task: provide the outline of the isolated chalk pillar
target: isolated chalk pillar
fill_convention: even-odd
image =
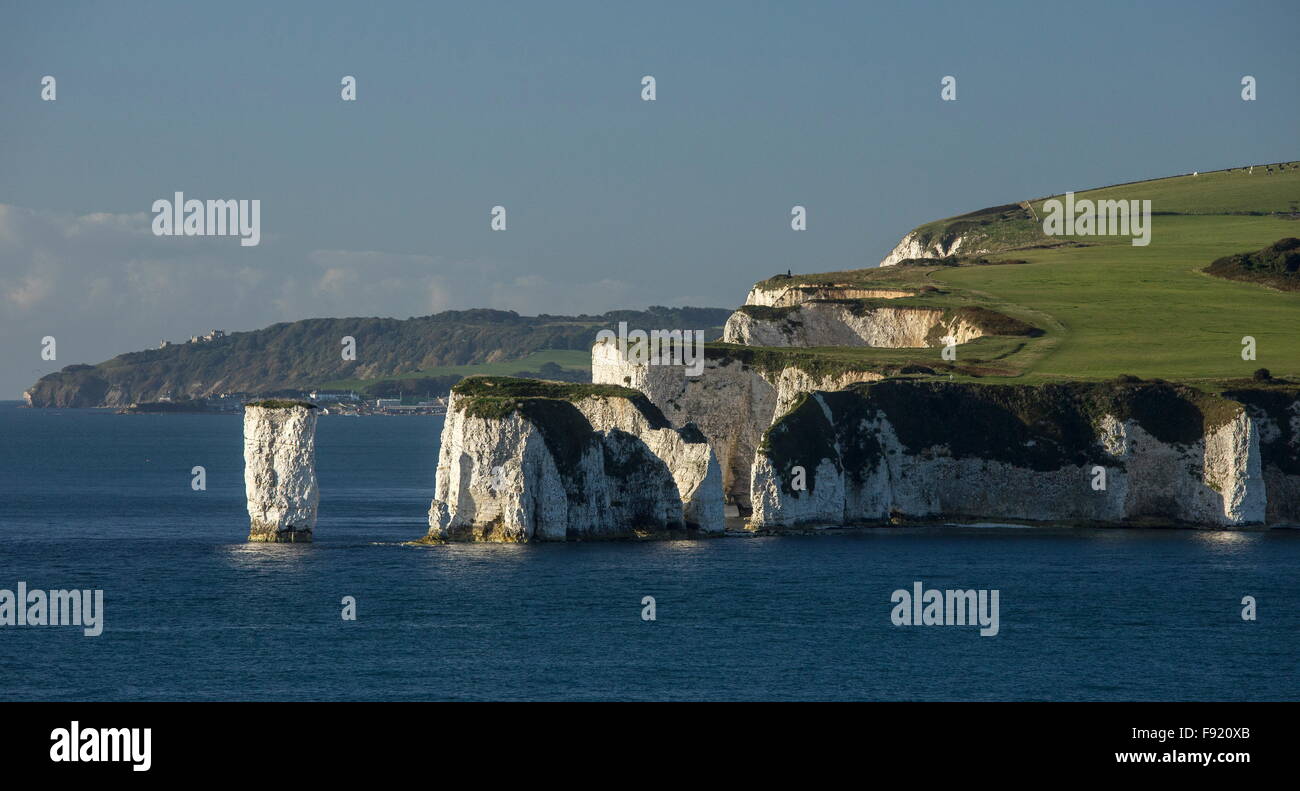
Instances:
[[[314,467],[314,436],[317,416],[314,405],[295,401],[261,401],[246,405],[244,415],[244,452],[247,507],[250,518],[249,542],[310,542],[315,528],[319,496]]]

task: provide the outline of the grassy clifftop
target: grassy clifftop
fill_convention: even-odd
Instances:
[[[518,412],[530,419],[540,415],[556,416],[559,402],[570,405],[587,398],[622,398],[632,403],[645,417],[653,428],[668,428],[671,424],[641,391],[616,385],[551,381],[501,376],[472,376],[453,386],[451,392],[457,397],[456,408],[464,411],[469,417],[498,418]],[[566,415],[570,410],[559,410]]]
[[[1075,191],[1075,200],[1151,200],[1153,213],[1164,215],[1205,216],[1216,215],[1243,215],[1262,216],[1300,213],[1300,162],[1284,162],[1171,177]],[[962,251],[1004,252],[1025,248],[1069,245],[1081,242],[1078,238],[1046,236],[1043,232],[1041,222],[1047,201],[1064,199],[1064,193],[1030,200],[1032,211],[1016,203],[982,209],[954,217],[932,221],[917,227],[912,233],[924,244],[940,243],[947,250],[958,237],[966,237]]]
[[[1044,330],[1040,337],[987,337],[959,347],[956,361],[944,362],[938,349],[827,349],[827,357],[857,368],[898,365],[927,366],[946,378],[1032,383],[1109,379],[1125,374],[1183,382],[1214,391],[1263,367],[1288,380],[1300,377],[1300,294],[1211,276],[1203,270],[1218,259],[1268,248],[1280,239],[1300,236],[1300,163],[1287,163],[1285,168],[1257,166],[1120,185],[1076,193],[1076,199],[1152,200],[1151,243],[1134,247],[1129,236],[1043,236],[1041,225],[1014,203],[920,226],[917,231],[941,235],[969,231],[973,223],[996,250],[971,257],[913,261],[906,265],[769,279],[765,285],[846,285],[858,288],[901,289],[916,296],[886,302],[901,308],[911,302],[951,307],[980,307]],[[1243,339],[1254,339],[1255,359],[1243,359]],[[1041,221],[1045,198],[1031,202]]]

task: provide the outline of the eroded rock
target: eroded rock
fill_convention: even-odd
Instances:
[[[244,450],[247,508],[250,518],[249,542],[311,542],[316,523],[319,494],[314,467],[314,435],[317,417],[314,406],[303,402],[285,401],[263,401],[246,405],[244,415]]]
[[[471,377],[453,388],[441,442],[435,497],[429,512],[429,540],[512,542],[665,536],[693,532],[711,534],[723,531],[721,472],[705,438],[691,425],[676,430],[642,394],[625,388],[490,377]]]
[[[1270,496],[1286,496],[1295,479],[1279,468],[1271,485],[1262,460],[1259,418],[1237,401],[1166,383],[1078,383],[1038,386],[988,385],[894,380],[805,396],[766,433],[752,471],[753,527],[763,528],[879,522],[894,519],[954,518],[1121,524],[1148,523],[1236,527],[1278,521],[1279,512],[1268,505]],[[806,488],[795,486],[795,466],[805,468]]]

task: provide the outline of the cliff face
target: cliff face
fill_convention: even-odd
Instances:
[[[727,502],[749,510],[750,470],[760,439],[774,418],[782,414],[799,394],[812,390],[834,390],[852,383],[881,379],[880,373],[856,372],[819,376],[791,366],[776,370],[753,367],[730,357],[707,357],[700,377],[687,376],[686,366],[640,364],[623,359],[616,344],[603,342],[593,345],[592,370],[594,383],[630,387],[643,393],[675,427],[693,423],[708,441],[721,468],[722,488]]]
[[[1227,390],[1223,395],[1243,404],[1258,430],[1261,462],[1267,498],[1265,519],[1272,524],[1300,524],[1300,389]]]
[[[746,307],[734,312],[725,325],[723,342],[772,347],[794,346],[799,347],[863,346],[882,348],[928,347],[944,345],[950,337],[953,343],[962,344],[986,334],[979,325],[939,308],[872,307],[864,308],[852,301],[811,301],[787,308]]]
[[[317,419],[315,409],[308,405],[286,402],[275,406],[246,406],[244,416],[244,452],[247,507],[250,518],[249,541],[270,542],[310,542],[316,522],[319,494],[314,468],[314,433]]]
[[[962,234],[949,239],[938,238],[927,241],[922,239],[918,233],[914,231],[907,234],[880,263],[881,267],[891,266],[908,259],[933,258],[942,258],[960,253],[964,255],[976,255],[990,251],[983,249],[967,249],[967,238]]]
[[[608,443],[612,437],[629,437],[642,444],[656,458],[664,463],[673,479],[676,494],[682,505],[682,516],[687,526],[710,532],[722,532],[724,524],[721,469],[705,436],[692,424],[686,423],[678,430],[629,399],[613,397],[589,397],[574,401],[575,406],[588,420],[594,429],[603,433]]]
[[[767,432],[753,467],[753,526],[763,528],[936,517],[1108,523],[1181,523],[1225,527],[1294,521],[1297,476],[1281,463],[1265,464],[1260,418],[1237,401],[1163,383],[1081,383],[1035,387],[891,381],[806,396]],[[1288,440],[1272,439],[1274,454],[1294,453],[1300,433],[1300,418]],[[796,466],[804,469],[804,489],[797,484]],[[1300,415],[1293,396],[1289,414]]]
[[[677,431],[639,394],[624,389],[475,377],[453,389],[442,436],[434,500],[431,505],[429,539],[440,541],[483,541],[500,542],[555,541],[664,535],[689,528],[710,534],[723,531],[721,472],[704,438],[690,426]]]

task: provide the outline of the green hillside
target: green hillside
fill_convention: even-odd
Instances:
[[[307,319],[207,340],[123,354],[96,365],[75,364],[43,377],[25,393],[33,406],[81,407],[120,406],[163,398],[199,398],[227,393],[266,394],[317,388],[327,384],[386,395],[390,382],[392,392],[443,392],[466,374],[536,372],[555,365],[569,373],[590,371],[585,361],[598,331],[616,328],[622,320],[634,327],[698,328],[717,338],[730,311],[714,308],[671,308],[655,306],[643,311],[612,311],[599,315],[523,317],[511,311],[482,309],[453,311],[402,320],[372,317]],[[355,360],[343,359],[341,341],[348,337],[355,339]]]
[[[1151,244],[1133,247],[1129,236],[1048,237],[1026,211],[1013,203],[920,226],[917,231],[924,239],[976,235],[982,260],[918,261],[905,265],[794,277],[793,282],[850,284],[911,289],[918,296],[888,301],[898,306],[915,303],[982,306],[1027,322],[1046,331],[1038,338],[989,337],[961,346],[956,366],[941,366],[940,349],[839,351],[839,360],[850,354],[859,366],[896,364],[899,359],[929,361],[937,372],[987,381],[1036,381],[1109,378],[1124,374],[1183,381],[1214,389],[1265,366],[1275,375],[1300,380],[1300,293],[1215,277],[1202,271],[1218,258],[1265,249],[1284,238],[1300,236],[1300,165],[1289,163],[1284,167],[1237,169],[1114,186],[1076,193],[1076,199],[1152,200]],[[1256,339],[1256,360],[1242,360],[1243,336]],[[1041,221],[1046,198],[1032,202]]]

